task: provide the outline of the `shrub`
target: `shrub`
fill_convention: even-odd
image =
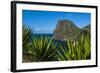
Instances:
[[[45,36],[35,37],[35,35],[32,39],[31,43],[27,45],[29,46],[26,47],[30,50],[28,51],[31,55],[32,54],[33,61],[39,62],[44,61],[52,61],[56,60],[55,54],[56,50],[55,52],[57,44],[53,41],[54,40],[46,36],[44,37]]]
[[[59,61],[70,60],[83,60],[90,59],[91,55],[90,57],[91,51],[90,47],[91,49],[90,45],[91,47],[90,42],[90,35],[87,34],[86,36],[82,35],[80,36],[79,41],[66,41],[66,47],[64,47],[60,45],[59,49],[57,51],[58,55],[58,59]]]
[[[23,62],[28,62],[32,61],[31,58],[31,56],[28,52],[27,46],[30,42],[31,41],[33,32],[32,32],[31,28],[25,25],[23,25],[22,28],[22,36],[23,44],[22,42],[23,48],[23,53],[22,51],[23,55]]]

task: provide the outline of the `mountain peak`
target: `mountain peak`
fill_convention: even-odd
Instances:
[[[73,40],[77,35],[77,32],[78,34],[80,29],[71,21],[69,20],[61,20],[59,21],[58,22],[55,29],[53,33],[53,38],[59,40],[69,40],[69,39]]]
[[[70,26],[70,27],[74,25],[74,23],[72,21],[68,20],[60,20],[59,22],[58,20],[58,25],[60,25],[64,26],[62,25],[66,26]]]

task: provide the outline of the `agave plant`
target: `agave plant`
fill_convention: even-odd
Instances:
[[[27,62],[31,61],[31,56],[28,52],[29,48],[28,50],[27,46],[30,42],[32,38],[32,32],[31,28],[25,25],[23,25],[22,30],[22,35],[23,45],[22,43],[23,47],[23,62]]]
[[[58,55],[58,59],[59,61],[70,60],[81,60],[90,59],[91,50],[89,49],[91,48],[90,45],[91,47],[90,42],[90,35],[85,35],[87,36],[82,35],[81,37],[80,35],[79,41],[66,41],[66,46],[64,47],[60,45],[59,51],[58,49],[57,51]]]
[[[53,41],[54,40],[46,36],[42,36],[38,37],[34,36],[32,39],[31,43],[29,44],[28,44],[27,48],[29,48],[29,51],[28,52],[33,55],[32,56],[33,61],[37,62],[46,61],[52,61],[56,60],[55,54],[56,50],[55,52],[57,44]]]
[[[23,25],[22,34],[23,44],[23,48],[24,50],[22,51],[27,52],[27,47],[26,49],[27,46],[30,42],[31,41],[33,32],[32,31],[30,27]]]

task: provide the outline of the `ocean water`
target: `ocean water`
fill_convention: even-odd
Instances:
[[[57,40],[53,39],[53,42],[58,44],[56,48],[58,48],[60,44],[61,46],[62,44],[63,49],[65,46],[65,49],[67,45],[65,41]],[[33,36],[40,38],[42,36],[43,37],[47,37],[52,38],[53,36],[53,34],[33,34]]]
[[[45,37],[49,37],[52,38],[53,34],[33,34],[33,36],[37,37],[41,37],[41,36]]]

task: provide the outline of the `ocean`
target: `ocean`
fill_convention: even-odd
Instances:
[[[62,47],[66,47],[67,45],[66,44],[67,42],[59,40],[52,39],[54,40],[52,41],[58,44],[57,49],[59,45],[62,45]],[[53,36],[53,34],[33,34],[33,36],[38,37],[38,38],[42,36],[43,37],[47,37],[52,38]]]
[[[38,37],[43,36],[44,37],[48,37],[52,38],[53,34],[33,34],[33,36]]]

